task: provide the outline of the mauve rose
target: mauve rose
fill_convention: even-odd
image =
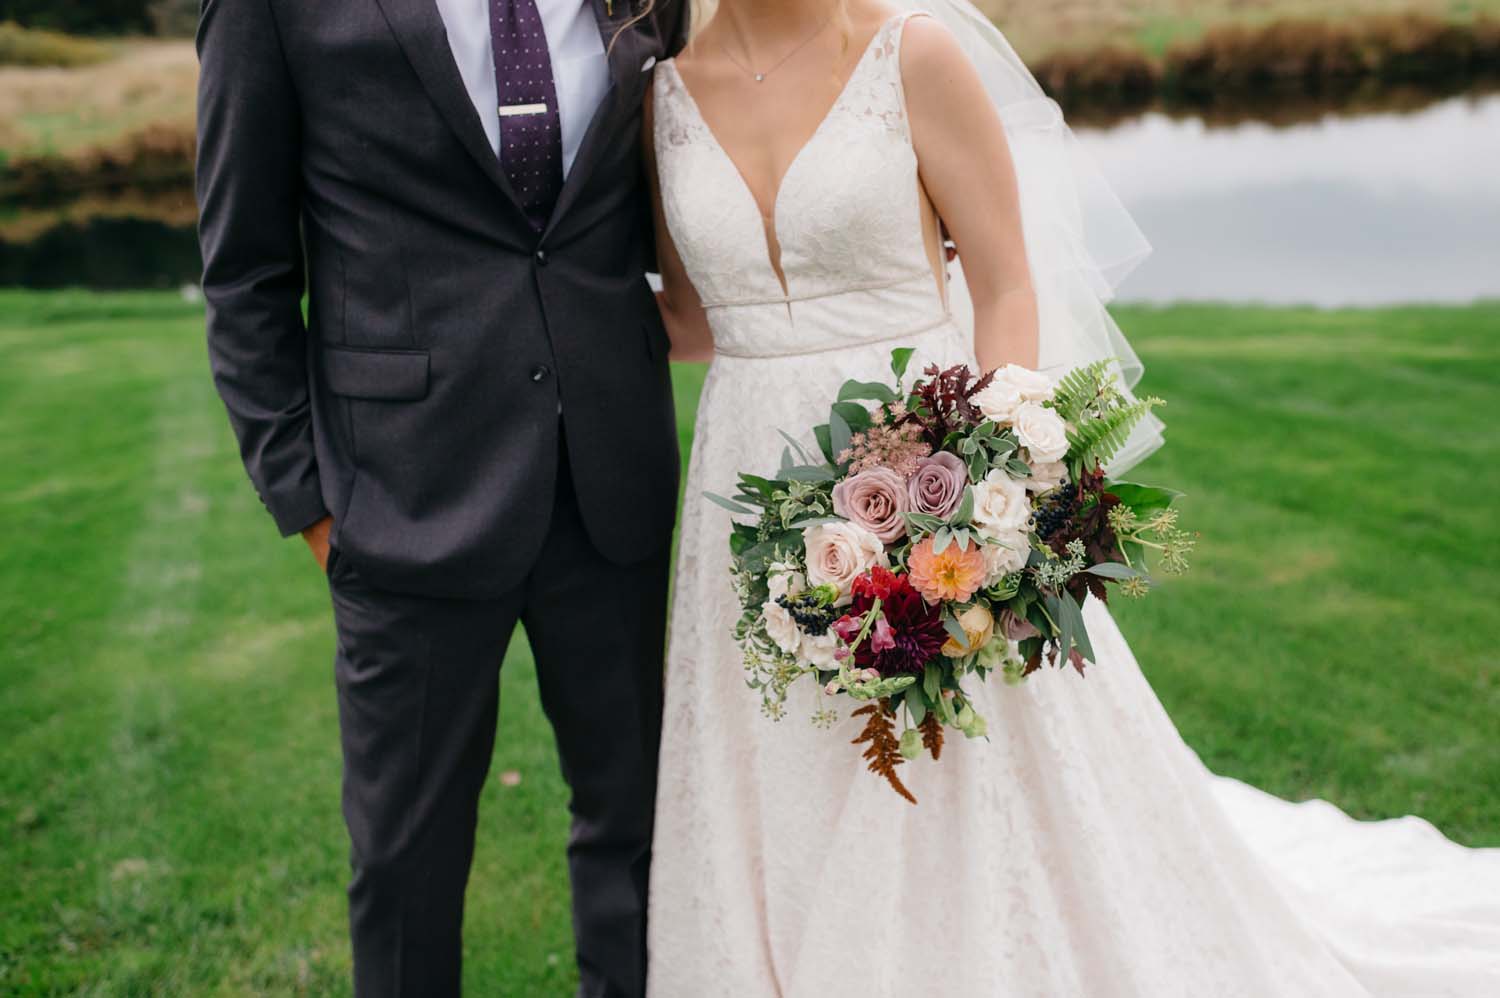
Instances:
[[[1039,634],[1038,630],[1027,620],[1012,613],[1009,609],[1001,610],[999,622],[999,628],[1009,641],[1021,641]]]
[[[967,485],[967,468],[960,458],[948,452],[940,452],[920,461],[915,472],[907,484],[911,511],[935,516],[946,519],[959,505]]]
[[[903,477],[889,468],[875,467],[858,473],[838,483],[832,490],[833,507],[836,514],[865,528],[889,545],[905,534],[905,524],[901,514],[907,510],[906,483]]]

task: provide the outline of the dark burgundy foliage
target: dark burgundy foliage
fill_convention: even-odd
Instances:
[[[983,416],[971,400],[974,395],[988,386],[993,381],[994,371],[977,378],[967,365],[956,365],[945,370],[931,364],[923,373],[927,376],[913,388],[914,403],[904,421],[921,425],[925,437],[935,452],[942,449],[944,441],[951,432],[967,429],[982,421]]]

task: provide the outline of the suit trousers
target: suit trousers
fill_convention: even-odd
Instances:
[[[500,665],[517,622],[523,623],[534,652],[542,705],[554,731],[564,777],[570,789],[571,833],[567,848],[581,998],[639,998],[644,994],[647,890],[661,715],[669,546],[645,561],[621,566],[601,557],[585,530],[563,453],[546,543],[522,584],[498,599],[435,598],[382,591],[363,582],[355,569],[333,553],[328,571],[338,637],[335,670],[344,761],[343,810],[351,842],[350,923],[358,997],[458,995],[461,977],[461,928],[481,791],[487,777],[496,732]]]

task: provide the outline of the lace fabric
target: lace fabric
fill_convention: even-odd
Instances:
[[[1174,729],[1105,608],[1093,603],[1084,611],[1098,663],[1086,677],[1048,670],[1021,687],[969,684],[989,722],[989,741],[951,740],[940,763],[920,758],[902,771],[921,804],[912,808],[860,767],[851,744],[857,721],[821,730],[808,721],[819,700],[808,684],[779,723],[762,717],[729,632],[739,611],[729,580],[729,513],[701,498],[703,491],[731,492],[736,473],[777,467],[783,429],[805,438],[845,379],[886,380],[893,339],[919,349],[913,364],[973,362],[971,335],[949,318],[933,278],[874,286],[926,267],[898,56],[906,14],[879,30],[834,109],[789,170],[775,208],[787,293],[770,267],[759,210],[669,61],[655,77],[655,132],[663,201],[672,238],[709,311],[717,348],[698,407],[675,583],[651,898],[649,989],[654,998],[873,998],[1029,996],[1040,998],[1335,998],[1500,995],[1500,855],[1460,849],[1416,819],[1364,825],[1325,805],[1290,805],[1208,773]]]

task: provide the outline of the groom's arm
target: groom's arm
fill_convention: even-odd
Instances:
[[[307,362],[307,334],[301,308],[305,279],[300,223],[300,112],[269,0],[204,0],[198,38],[199,59],[197,186],[207,317],[208,350],[215,383],[227,409],[250,478],[284,536],[300,532],[326,519],[312,437]]]

